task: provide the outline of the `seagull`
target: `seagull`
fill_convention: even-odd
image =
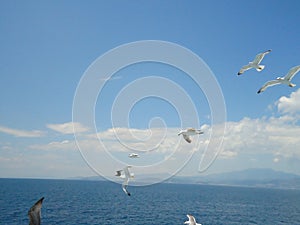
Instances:
[[[28,212],[28,214],[30,221],[29,225],[40,225],[41,223],[41,213],[42,203],[44,199],[44,197],[43,197],[37,201],[30,209]]]
[[[131,153],[130,155],[129,153],[129,158],[139,158],[139,155],[136,153]]]
[[[285,84],[291,87],[295,87],[297,85],[292,83],[291,84],[291,80],[300,70],[300,65],[299,65],[290,69],[288,73],[284,76],[286,77],[277,77],[276,80],[272,80],[267,82],[259,89],[257,93],[260,93],[266,90],[268,87],[280,84]]]
[[[196,222],[195,218],[191,215],[187,214],[187,216],[189,220],[189,221],[184,222],[184,224],[193,225],[202,225],[197,223]]]
[[[178,136],[182,134],[185,140],[189,143],[193,142],[192,141],[190,137],[190,135],[192,135],[203,134],[204,132],[198,129],[192,128],[187,128],[189,129],[181,130],[178,134]]]
[[[130,178],[134,178],[134,174],[129,172],[129,168],[131,168],[131,166],[127,166],[122,170],[120,170],[116,171],[116,176],[118,176],[124,179],[124,181],[122,185],[122,188],[125,193],[129,196],[131,195],[128,191],[127,189],[128,183],[130,179]]]
[[[248,64],[242,67],[238,73],[238,75],[240,75],[244,73],[246,71],[252,68],[254,68],[258,71],[262,71],[263,70],[265,66],[264,65],[260,65],[261,62],[265,55],[271,52],[271,50],[268,50],[262,53],[257,54],[254,60]]]

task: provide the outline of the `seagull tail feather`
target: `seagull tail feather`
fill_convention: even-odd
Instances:
[[[259,65],[258,69],[257,67],[256,70],[260,72],[261,71],[265,68],[265,65]]]

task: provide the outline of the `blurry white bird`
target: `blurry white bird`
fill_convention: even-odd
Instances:
[[[182,134],[185,140],[189,143],[193,142],[192,141],[190,137],[192,135],[203,134],[204,132],[198,129],[192,128],[187,128],[189,129],[181,130],[178,134],[178,136]]]
[[[184,224],[193,225],[202,225],[197,223],[196,222],[195,218],[191,215],[187,214],[187,216],[189,220],[189,221],[184,222]]]
[[[119,177],[124,179],[124,181],[122,185],[122,188],[125,193],[129,196],[131,195],[128,191],[127,189],[128,183],[131,178],[134,178],[134,174],[129,172],[129,168],[131,168],[131,166],[127,166],[122,170],[116,171],[116,176],[120,176]]]
[[[267,82],[259,89],[257,93],[260,93],[266,90],[268,87],[280,84],[285,84],[291,87],[295,87],[297,85],[292,83],[291,84],[291,80],[295,75],[297,73],[300,71],[300,65],[299,65],[290,69],[288,73],[287,73],[285,77],[277,77],[276,80],[272,80]]]
[[[41,213],[42,203],[44,199],[44,197],[43,197],[40,199],[29,209],[28,214],[30,220],[29,225],[40,225],[41,223]]]
[[[128,155],[130,156],[128,157],[133,158],[139,158],[139,155],[136,153],[132,153]]]
[[[258,71],[262,71],[263,70],[265,66],[264,65],[260,65],[261,61],[263,60],[264,56],[270,52],[272,51],[270,50],[268,50],[262,53],[257,54],[254,60],[248,64],[242,67],[238,73],[238,75],[240,75],[244,73],[246,71],[252,68],[254,68]]]

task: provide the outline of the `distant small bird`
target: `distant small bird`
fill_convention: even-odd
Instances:
[[[41,223],[41,213],[42,203],[44,199],[44,197],[43,197],[37,201],[30,209],[28,212],[28,214],[30,221],[29,225],[40,225]]]
[[[260,65],[260,64],[263,59],[265,55],[271,52],[271,50],[268,50],[262,53],[257,54],[254,60],[248,64],[242,67],[238,73],[238,75],[240,75],[244,73],[246,71],[252,68],[254,68],[258,71],[262,71],[263,70],[265,66],[264,65]]]
[[[190,137],[192,135],[203,134],[204,132],[198,129],[192,128],[187,128],[189,129],[181,130],[178,134],[178,136],[182,134],[184,139],[189,143],[193,142],[192,141]]]
[[[114,176],[119,176],[119,177],[124,179],[124,181],[122,185],[122,188],[125,193],[129,196],[131,196],[130,192],[127,189],[128,183],[131,178],[134,178],[134,174],[132,173],[130,173],[129,168],[131,168],[131,166],[127,166],[122,170],[120,170],[116,171],[116,175]]]
[[[130,155],[129,153],[129,158],[139,158],[139,155],[136,153],[131,153]]]
[[[291,80],[300,70],[300,65],[299,65],[290,69],[288,73],[287,73],[285,77],[277,77],[276,80],[272,80],[267,82],[259,89],[257,93],[260,93],[266,90],[268,87],[280,84],[285,84],[291,87],[295,87],[297,85],[292,83],[291,84]]]
[[[184,224],[193,225],[202,225],[197,223],[196,222],[195,218],[191,215],[187,214],[187,216],[189,220],[189,221],[184,222]]]

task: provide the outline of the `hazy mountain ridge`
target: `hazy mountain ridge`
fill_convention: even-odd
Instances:
[[[236,171],[224,173],[213,174],[204,176],[186,177],[173,177],[169,182],[176,183],[179,181],[184,181],[190,183],[220,185],[236,186],[259,187],[282,188],[285,189],[300,189],[300,176],[295,174],[272,170],[273,169],[245,169],[247,170]]]
[[[300,176],[295,174],[272,170],[273,169],[248,169],[244,170],[222,173],[206,175],[192,176],[174,176],[166,180],[165,183],[193,184],[217,185],[236,186],[255,187],[259,187],[287,189],[300,189]],[[161,177],[169,177],[165,174],[152,174],[141,177],[136,176],[133,182],[138,183],[159,183]],[[90,177],[78,177],[73,179],[88,180],[100,180],[102,181],[107,180],[99,176],[94,176]]]

